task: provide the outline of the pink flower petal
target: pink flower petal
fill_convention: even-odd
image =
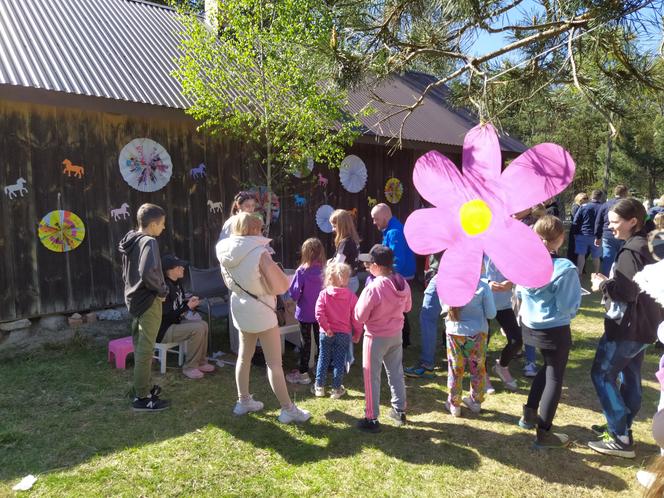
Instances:
[[[543,143],[529,149],[514,160],[501,175],[498,187],[504,192],[505,206],[508,213],[513,214],[525,210],[558,194],[570,184],[574,176],[575,170],[575,164],[570,154],[564,149],[558,145],[550,143]]]
[[[437,253],[453,245],[455,241],[464,236],[461,231],[460,223],[452,221],[455,213],[458,209],[456,205],[448,199],[444,203],[443,207],[420,209],[410,214],[404,225],[404,233],[409,246],[415,253],[425,255]]]
[[[457,167],[453,162],[438,151],[430,151],[419,158],[416,163],[413,172],[413,179],[414,185],[421,196],[434,206],[441,206],[448,202],[450,198],[458,200],[467,189],[467,185]]]
[[[542,241],[532,229],[520,221],[505,217],[503,227],[495,226],[485,237],[484,250],[508,281],[528,287],[540,287],[550,282],[553,270],[552,259]]]
[[[483,255],[482,246],[471,242],[466,239],[450,247],[442,256],[439,268],[437,283],[437,291],[441,302],[451,306],[463,306],[471,300],[476,290],[480,276]]]
[[[495,130],[491,124],[477,125],[467,133],[464,139],[462,162],[462,169],[464,177],[473,187],[476,192],[481,192],[477,189],[486,182],[498,178],[501,172],[501,152],[497,135]]]

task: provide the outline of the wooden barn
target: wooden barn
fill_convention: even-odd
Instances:
[[[147,201],[167,208],[166,232],[159,238],[162,252],[174,252],[200,268],[215,265],[214,245],[235,193],[251,181],[251,145],[197,133],[195,122],[185,113],[188,103],[172,76],[181,27],[175,10],[140,0],[4,0],[0,5],[0,185],[2,189],[0,243],[0,321],[64,312],[103,308],[122,303],[121,265],[117,242],[134,224],[136,208]],[[318,236],[331,248],[332,236],[319,230],[314,217],[321,204],[357,210],[358,227],[366,250],[380,238],[370,219],[370,201],[386,202],[386,180],[396,177],[403,185],[403,194],[392,210],[403,221],[420,202],[410,175],[416,159],[429,149],[439,149],[459,164],[464,134],[475,124],[469,115],[446,106],[444,89],[435,91],[411,117],[403,131],[404,148],[394,151],[388,142],[398,129],[399,118],[379,122],[390,110],[377,105],[378,112],[364,119],[365,133],[347,152],[360,158],[367,169],[367,185],[356,193],[347,192],[339,181],[339,170],[316,164],[310,178],[296,179],[280,194],[279,215],[271,229],[277,256],[287,267],[296,264],[298,247],[307,236]],[[391,102],[409,103],[432,79],[424,74],[410,73],[382,82],[374,91]],[[349,111],[358,111],[372,99],[368,91],[350,94]],[[518,141],[503,136],[504,158],[514,157],[525,148]],[[155,165],[150,176],[139,175],[131,165],[141,157]],[[65,244],[54,243],[53,233],[65,235]]]

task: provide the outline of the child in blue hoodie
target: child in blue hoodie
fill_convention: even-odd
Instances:
[[[301,246],[301,262],[292,281],[288,292],[296,304],[295,318],[299,321],[302,340],[300,351],[299,367],[286,375],[286,379],[289,383],[300,384],[310,384],[309,367],[311,351],[311,341],[312,329],[317,348],[319,343],[319,325],[316,319],[315,312],[316,300],[323,287],[323,275],[322,268],[326,260],[324,246],[318,238],[309,238]]]
[[[577,313],[581,300],[581,286],[575,265],[565,258],[560,258],[555,255],[564,242],[564,230],[562,222],[554,216],[546,215],[539,219],[533,228],[553,257],[553,274],[549,283],[540,288],[516,287],[516,293],[521,302],[520,313],[524,343],[539,348],[544,360],[544,364],[534,377],[530,392],[519,423],[522,428],[531,429],[537,427],[535,446],[539,448],[551,448],[568,446],[569,440],[568,435],[551,432],[552,424],[561,395],[563,378],[571,346],[571,320]]]
[[[496,308],[492,292],[486,281],[480,280],[476,291],[472,298],[466,305],[459,307],[442,306],[443,311],[448,310],[445,320],[448,366],[448,399],[444,405],[454,417],[461,417],[461,401],[474,413],[479,413],[485,396],[486,368],[486,356],[488,329],[488,321],[496,316]],[[462,398],[462,384],[466,361],[468,362],[471,379],[471,385],[470,396]]]

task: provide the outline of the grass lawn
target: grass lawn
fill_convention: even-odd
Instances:
[[[265,369],[253,367],[252,390],[267,405],[263,413],[237,418],[231,412],[236,397],[233,368],[227,366],[201,381],[188,380],[174,367],[163,377],[155,370],[153,380],[161,385],[174,407],[160,414],[133,414],[125,396],[130,384],[131,370],[115,370],[106,363],[106,350],[83,342],[0,363],[0,496],[12,494],[11,487],[28,473],[39,476],[29,496],[331,496],[639,496],[641,492],[633,477],[638,469],[658,451],[650,434],[650,423],[659,395],[654,375],[659,353],[650,347],[644,369],[644,403],[633,430],[638,443],[635,461],[597,455],[584,445],[593,436],[587,426],[603,421],[589,375],[595,345],[603,327],[597,298],[584,297],[584,308],[573,324],[575,342],[566,375],[565,390],[554,424],[574,440],[570,450],[538,451],[531,448],[534,434],[516,426],[530,384],[518,368],[519,393],[505,392],[494,378],[497,394],[488,397],[481,414],[454,419],[444,411],[446,372],[440,369],[435,380],[408,380],[409,425],[398,429],[386,417],[389,392],[384,382],[382,396],[383,432],[377,435],[358,433],[353,424],[363,413],[363,395],[360,369],[356,364],[345,380],[350,395],[342,399],[314,398],[303,385],[291,389],[295,400],[314,415],[309,424],[288,427],[277,423],[278,405],[267,384]],[[408,349],[405,363],[413,364],[418,354],[417,308],[411,315],[415,344]],[[505,340],[498,334],[491,340],[490,364]],[[296,364],[296,355],[289,349],[283,359],[288,370]],[[421,302],[421,294],[416,294],[413,302]]]

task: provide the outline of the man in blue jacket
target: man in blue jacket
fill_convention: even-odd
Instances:
[[[415,277],[416,265],[415,255],[408,245],[403,230],[403,224],[393,215],[389,206],[383,203],[379,203],[372,209],[371,214],[374,224],[383,234],[382,245],[389,247],[392,251],[394,257],[393,270],[398,273],[407,280],[411,280]],[[410,329],[407,314],[404,314],[403,343],[403,347],[407,347],[410,343]]]
[[[601,190],[594,190],[591,195],[591,201],[581,206],[576,212],[573,222],[573,227],[575,234],[575,249],[577,257],[577,265],[578,275],[582,274],[586,259],[586,255],[589,248],[594,265],[594,273],[599,273],[600,265],[601,248],[595,245],[595,223],[602,205],[601,200],[603,194]]]
[[[628,188],[620,183],[614,190],[614,198],[607,200],[600,208],[595,223],[595,246],[602,247],[601,262],[601,273],[608,277],[611,268],[617,256],[617,254],[624,242],[614,237],[612,232],[609,228],[608,213],[613,206],[620,200],[627,197],[628,193]]]

